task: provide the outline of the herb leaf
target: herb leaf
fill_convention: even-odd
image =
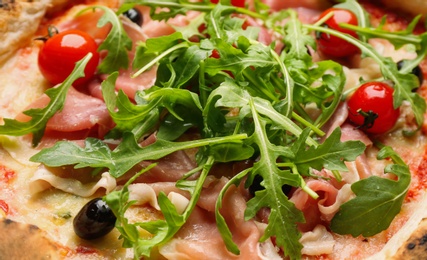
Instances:
[[[57,87],[48,89],[45,93],[50,99],[50,101],[47,106],[43,108],[32,109],[22,112],[26,115],[31,117],[31,120],[25,122],[4,118],[5,125],[0,125],[0,134],[16,136],[20,136],[32,133],[33,137],[32,144],[34,147],[38,145],[42,138],[48,121],[55,113],[62,110],[69,89],[74,81],[79,78],[84,76],[84,70],[86,65],[93,55],[89,52],[83,59],[76,63],[75,67],[71,74]]]
[[[241,140],[247,138],[245,134],[223,137],[205,139],[175,143],[159,139],[154,143],[145,147],[141,147],[136,143],[135,138],[132,133],[124,133],[123,140],[112,152],[109,148],[108,145],[96,138],[87,138],[85,141],[85,147],[81,147],[74,143],[65,141],[58,142],[52,147],[43,150],[30,158],[31,161],[40,162],[48,166],[55,167],[66,165],[75,165],[75,168],[91,167],[94,168],[108,168],[112,176],[116,178],[120,177],[138,163],[145,160],[156,160],[161,158],[176,151],[210,145],[231,142],[241,142]]]
[[[109,23],[112,25],[111,29],[105,40],[102,42],[98,48],[98,51],[106,50],[107,54],[98,67],[99,73],[111,73],[117,71],[122,68],[127,68],[129,64],[129,60],[128,53],[132,48],[132,41],[127,34],[122,25],[119,18],[113,10],[105,6],[97,5],[83,9],[80,13],[82,13],[88,10],[98,8],[105,12],[99,20],[97,26],[102,27]]]
[[[331,221],[331,229],[338,234],[350,234],[355,237],[361,235],[368,237],[376,234],[388,228],[393,219],[400,211],[404,199],[409,188],[411,178],[411,174],[408,167],[398,155],[389,147],[383,147],[378,154],[378,159],[382,159],[391,158],[395,164],[387,165],[384,171],[386,173],[391,173],[397,176],[398,180],[383,178],[376,176],[372,176],[354,183],[351,187],[356,197],[343,204],[338,212]]]
[[[276,236],[276,242],[278,246],[283,246],[285,254],[293,259],[297,259],[301,254],[302,245],[298,242],[301,235],[297,228],[297,223],[305,222],[302,212],[297,209],[294,204],[289,201],[287,197],[283,192],[281,187],[286,184],[291,185],[296,187],[303,186],[304,181],[300,175],[293,174],[289,171],[279,169],[276,163],[279,157],[289,157],[293,155],[286,147],[280,146],[276,146],[269,142],[265,127],[267,121],[259,116],[256,110],[253,100],[249,100],[251,111],[255,126],[255,131],[251,138],[254,144],[256,144],[260,151],[260,158],[258,162],[254,163],[253,170],[250,177],[252,181],[256,174],[262,176],[263,180],[261,183],[266,189],[255,192],[255,197],[247,202],[247,208],[245,212],[245,220],[253,218],[260,209],[264,207],[270,208],[271,212],[268,221],[268,225],[261,239],[263,241],[272,236]]]
[[[307,150],[303,145],[297,145],[298,149],[292,149],[295,154],[295,158],[293,161],[301,174],[309,175],[310,168],[320,170],[324,168],[331,170],[347,171],[348,170],[344,162],[347,161],[352,161],[364,151],[366,147],[361,141],[352,141],[342,142],[340,141],[341,133],[340,128],[336,128],[331,134],[323,143],[316,147],[311,146]],[[294,143],[298,144],[298,142]]]
[[[192,114],[201,116],[201,106],[197,94],[184,89],[160,88],[152,87],[148,92],[139,92],[138,95],[139,102],[145,102],[142,104],[133,104],[123,91],[119,91],[117,97],[115,93],[115,83],[118,73],[112,73],[102,84],[102,90],[105,102],[111,116],[116,124],[116,129],[122,132],[134,130],[133,128],[148,117],[153,110],[158,110],[162,108],[167,108],[176,118],[181,119],[179,115],[175,113],[174,106],[181,105],[185,107],[189,111],[197,111]]]

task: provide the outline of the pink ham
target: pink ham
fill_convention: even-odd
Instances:
[[[186,223],[172,240],[160,248],[160,253],[168,259],[260,259],[259,241],[261,234],[254,221],[244,221],[244,211],[246,207],[246,201],[240,193],[238,188],[232,186],[227,192],[223,201],[223,207],[221,211],[233,235],[233,239],[240,249],[240,255],[234,255],[227,250],[220,234],[217,228],[213,211],[206,211],[198,205],[195,209]],[[219,187],[211,187],[211,192],[207,193],[202,193],[202,197],[206,195],[211,196],[214,190],[217,198],[219,192],[227,180],[224,178],[220,180],[211,182],[212,185]],[[201,198],[201,201],[210,201],[208,208],[214,208],[215,200],[205,199]]]
[[[307,186],[320,195],[316,200],[311,197],[304,191],[300,187],[295,191],[290,198],[290,201],[294,203],[297,208],[302,211],[306,220],[306,223],[299,224],[300,229],[305,232],[313,230],[316,225],[324,223],[326,219],[321,213],[319,207],[320,206],[326,207],[334,204],[338,193],[338,189],[334,187],[331,183],[321,179],[307,179],[306,182]]]
[[[59,139],[72,137],[74,133],[79,133],[77,138],[83,138],[91,132],[94,128],[96,126],[107,129],[112,128],[112,122],[107,109],[105,103],[100,100],[77,91],[72,86],[68,92],[63,109],[55,114],[48,122],[46,126],[46,132],[45,137],[52,133]],[[43,95],[28,107],[30,108],[43,108],[49,103],[50,99],[47,95]],[[26,121],[30,119],[27,115],[22,114],[17,117],[17,120]]]

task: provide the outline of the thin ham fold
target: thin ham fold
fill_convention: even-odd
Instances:
[[[53,187],[59,190],[83,197],[89,197],[95,194],[98,190],[103,190],[108,194],[116,188],[116,180],[107,172],[102,173],[101,178],[96,182],[87,183],[85,184],[77,180],[68,178],[63,178],[59,177],[41,165],[35,172],[33,177],[30,179],[29,188],[31,194],[33,195]]]
[[[311,255],[316,256],[326,254],[331,254],[335,243],[335,241],[331,233],[327,231],[325,227],[321,225],[317,225],[313,230],[308,232],[304,233],[300,239],[301,244],[303,245],[302,254],[307,255]]]

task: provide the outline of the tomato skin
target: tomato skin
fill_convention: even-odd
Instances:
[[[85,76],[76,80],[73,85],[78,86],[83,84],[89,80],[93,76],[96,71],[99,60],[99,55],[97,51],[98,46],[92,37],[88,34],[79,30],[69,30],[54,35],[50,38],[47,39],[40,49],[38,57],[38,65],[40,70],[43,75],[51,84],[55,85],[61,83],[70,75],[74,68],[76,63],[90,52],[91,52],[93,56],[89,61],[84,70]]]
[[[245,0],[231,0],[231,5],[235,6],[236,7],[243,7],[241,8],[245,7]],[[218,0],[211,0],[211,3],[217,4],[220,1]]]
[[[358,53],[359,51],[358,47],[342,39],[335,36],[324,33],[320,33],[317,37],[317,47],[319,51],[329,56],[333,57],[340,58],[352,55]],[[353,25],[358,25],[358,21],[356,15],[352,12],[348,10],[335,8],[330,8],[325,11],[321,14],[319,19],[321,19],[327,15],[331,12],[335,13],[332,17],[326,20],[325,24],[331,29],[344,33],[348,34],[356,38],[359,36],[353,31],[339,27],[339,23],[345,23]]]
[[[348,117],[351,123],[355,125],[359,128],[368,133],[375,134],[382,134],[387,132],[393,128],[400,114],[400,108],[395,109],[393,106],[393,95],[394,89],[387,84],[382,82],[367,82],[359,87],[349,99],[347,102],[349,113]],[[361,115],[365,112],[365,116]]]

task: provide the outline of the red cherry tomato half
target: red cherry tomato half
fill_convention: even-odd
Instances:
[[[349,111],[348,118],[354,125],[368,133],[377,134],[383,134],[390,130],[395,124],[400,114],[399,108],[395,109],[393,106],[393,95],[394,89],[387,84],[382,82],[369,82],[360,86],[348,100],[347,103]]]
[[[38,62],[39,68],[44,77],[51,83],[55,85],[63,82],[72,72],[77,62],[89,53],[93,54],[84,71],[85,76],[76,80],[73,85],[78,86],[83,84],[89,80],[95,73],[99,60],[99,55],[97,51],[98,46],[91,36],[83,31],[75,30],[69,30],[54,35],[50,38],[48,38],[39,51]]]
[[[359,52],[359,48],[352,44],[342,39],[332,35],[324,33],[317,34],[317,44],[318,50],[325,54],[330,56],[339,58],[349,56]],[[320,19],[321,19],[333,11],[333,16],[327,20],[326,20],[325,24],[331,29],[344,33],[348,34],[356,38],[358,38],[357,34],[353,31],[343,28],[338,25],[341,23],[345,23],[353,25],[358,25],[358,21],[356,15],[352,12],[348,10],[344,9],[330,8],[325,11],[321,14]]]
[[[236,7],[245,7],[245,0],[231,0],[231,5],[235,6]],[[211,3],[217,4],[220,1],[218,0],[211,0]]]

